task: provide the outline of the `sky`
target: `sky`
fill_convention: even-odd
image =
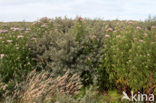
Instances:
[[[63,17],[74,18],[78,16],[79,16],[92,19],[96,19],[113,20],[117,19],[122,20],[143,20],[147,19],[149,15],[153,17],[154,16],[156,16],[156,0],[0,0],[0,21],[4,22],[13,21],[34,21],[39,19],[43,17],[55,18],[56,17]]]

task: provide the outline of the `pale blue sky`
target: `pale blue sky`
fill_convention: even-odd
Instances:
[[[107,20],[119,19],[122,20],[124,19],[129,20],[145,20],[149,15],[154,16],[156,16],[156,0],[0,0],[0,21],[23,21],[21,20],[29,21],[33,21],[38,19],[42,17],[48,17],[52,18],[60,16],[62,17],[66,16],[70,18],[75,18],[76,16],[80,16],[90,18],[99,18]]]

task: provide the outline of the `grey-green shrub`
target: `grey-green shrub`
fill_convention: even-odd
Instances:
[[[103,43],[104,45],[103,36],[105,36],[101,33],[102,34],[90,34],[92,33],[88,30],[92,30],[94,28],[87,28],[87,24],[83,23],[83,21],[76,21],[74,26],[68,28],[67,32],[64,33],[57,29],[53,26],[51,26],[55,21],[51,22],[47,26],[47,28],[52,28],[51,31],[42,34],[42,37],[36,37],[38,31],[34,31],[32,37],[37,39],[30,41],[29,40],[28,47],[30,48],[31,54],[34,59],[34,61],[36,64],[36,68],[41,69],[47,69],[51,71],[56,75],[59,74],[59,75],[64,73],[68,67],[69,68],[74,72],[77,72],[83,79],[84,86],[89,84],[92,83],[93,75],[98,75],[98,69],[100,61],[101,55],[103,55]],[[37,29],[41,29],[43,28],[39,28]],[[41,24],[42,25],[45,23]],[[102,72],[105,73],[107,72]]]

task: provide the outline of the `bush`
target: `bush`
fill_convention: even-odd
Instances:
[[[20,81],[22,76],[24,76],[29,71],[32,69],[31,66],[32,62],[30,57],[29,55],[29,51],[26,47],[26,41],[28,40],[29,36],[30,35],[26,35],[28,34],[24,32],[26,31],[20,28],[16,28],[12,27],[7,33],[1,33],[0,36],[1,40],[0,41],[0,48],[1,46],[0,53],[1,56],[0,61],[0,77],[2,82],[6,82],[6,83],[12,80],[15,81]]]
[[[105,50],[106,48],[102,62],[102,68],[106,69],[109,75],[109,77],[110,81],[115,82],[116,85],[122,88],[129,88],[134,91],[141,91],[142,88],[144,90],[141,92],[147,92],[147,91],[150,87],[150,74],[155,72],[155,65],[153,61],[155,57],[155,53],[152,51],[154,51],[156,46],[154,46],[156,40],[156,36],[154,32],[154,30],[150,31],[144,31],[143,27],[137,26],[125,25],[125,27],[122,31],[121,28],[117,27],[115,29],[116,32],[108,32],[108,36],[109,38],[105,40]]]
[[[92,83],[93,75],[97,75],[97,70],[99,63],[100,56],[102,55],[103,49],[103,44],[102,35],[94,34],[89,34],[89,28],[85,28],[86,24],[79,20],[75,23],[75,25],[71,27],[64,31],[69,31],[64,33],[54,27],[50,26],[56,21],[50,22],[47,26],[47,28],[52,28],[51,31],[42,34],[42,37],[36,35],[38,34],[37,30],[32,33],[32,38],[36,38],[37,39],[28,42],[28,48],[30,48],[31,54],[31,55],[34,59],[35,64],[37,69],[39,70],[44,69],[52,71],[53,74],[57,76],[65,73],[66,69],[67,68],[71,69],[72,72],[75,72],[79,74],[83,79],[83,81],[82,79],[84,85],[88,85]],[[42,25],[45,23],[41,22],[42,23],[44,23],[40,25]],[[41,29],[43,28],[39,28],[37,29]],[[38,24],[34,25],[37,26]]]

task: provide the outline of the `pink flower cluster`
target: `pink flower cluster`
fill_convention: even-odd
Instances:
[[[33,22],[33,24],[31,25],[40,24],[40,20]]]
[[[12,40],[7,40],[8,43],[12,43]]]
[[[5,55],[4,54],[0,54],[0,59],[2,59]]]
[[[109,28],[105,31],[113,31],[113,29],[111,28]]]
[[[52,19],[45,17],[42,18],[32,23],[34,24],[31,25],[39,24],[46,21],[47,22],[51,22],[52,20]]]
[[[43,24],[43,25],[40,26],[42,27],[47,27],[47,24]]]
[[[51,19],[47,17],[44,17],[40,19],[40,21],[44,20],[43,21],[45,20],[50,21]]]
[[[137,26],[136,29],[141,30],[141,27],[139,26]]]
[[[132,21],[128,21],[128,24],[133,24],[133,22]]]
[[[20,35],[16,37],[19,38],[17,39],[25,37],[22,35]]]
[[[152,26],[153,29],[156,29],[156,26]]]
[[[139,40],[139,42],[144,42],[144,40]]]
[[[13,31],[23,31],[24,29],[23,28],[11,27],[10,29]]]
[[[8,30],[0,30],[0,33],[4,33],[8,32]]]
[[[82,21],[82,17],[78,17],[77,19],[78,21]]]
[[[105,37],[108,38],[111,36],[107,34],[106,33]]]
[[[31,29],[30,28],[26,28],[26,31],[30,31]]]

